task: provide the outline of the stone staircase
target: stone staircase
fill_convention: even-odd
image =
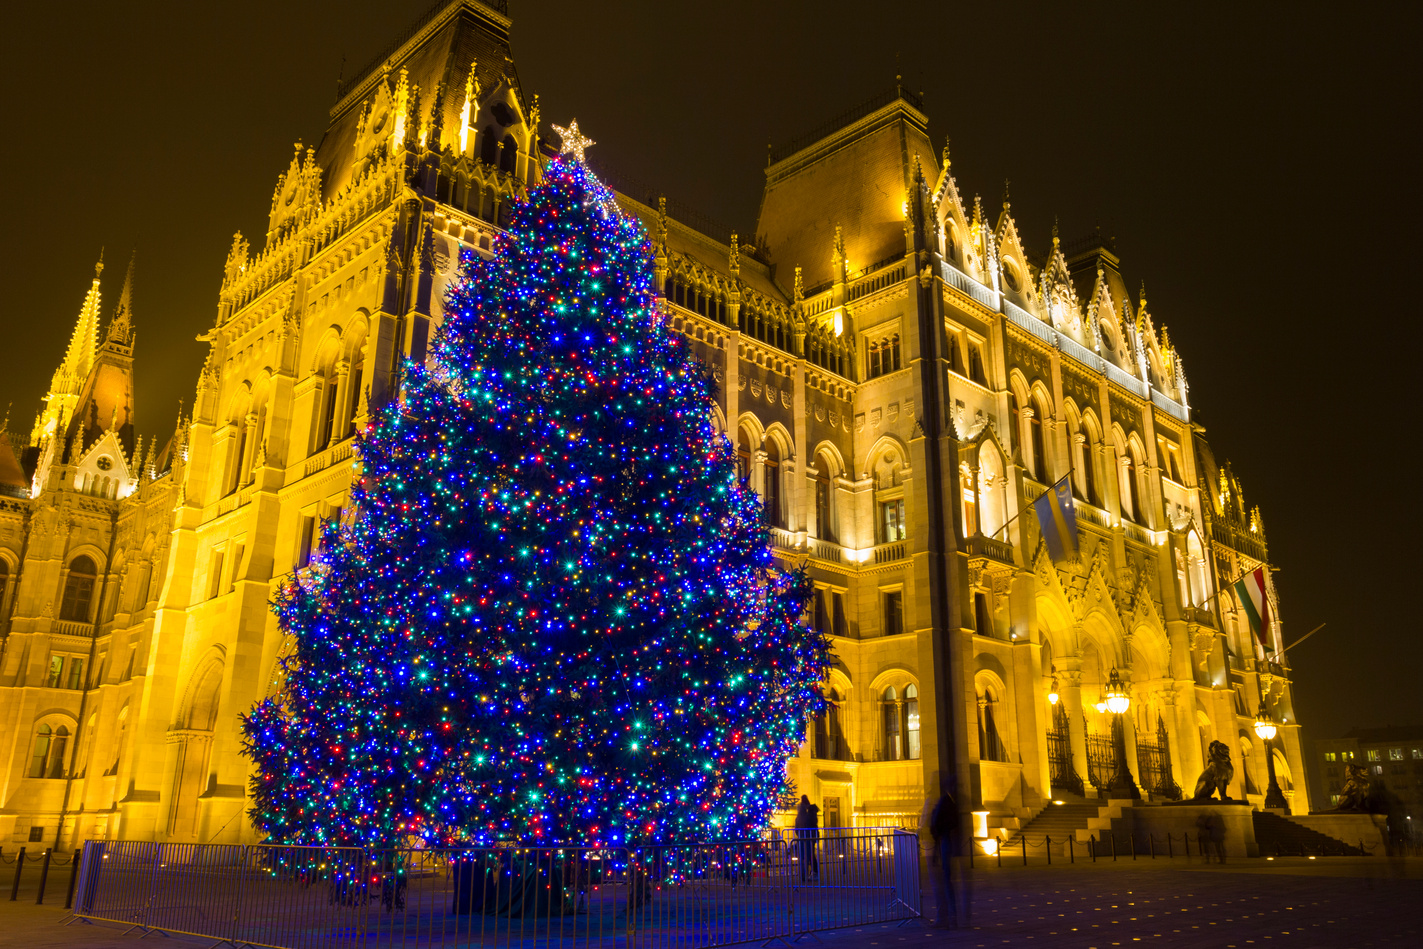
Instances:
[[[1321,854],[1362,856],[1366,854],[1357,847],[1350,845],[1271,812],[1257,810],[1252,813],[1255,837],[1261,856],[1299,855],[1317,855]]]
[[[1112,818],[1121,818],[1123,806],[1131,802],[1113,802],[1072,798],[1059,798],[1063,803],[1050,803],[1022,826],[1004,835],[999,845],[1005,856],[1021,852],[1022,838],[1027,837],[1029,856],[1044,856],[1044,838],[1049,838],[1053,855],[1065,855],[1069,836],[1084,854],[1086,842],[1094,835],[1110,829]]]

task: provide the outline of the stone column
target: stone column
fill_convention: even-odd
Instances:
[[[1060,699],[1065,706],[1073,766],[1083,781],[1085,787],[1089,787],[1085,725],[1081,692],[1081,656],[1065,656],[1054,658],[1054,671],[1058,678]]]
[[[239,475],[236,482],[240,486],[245,486],[252,481],[251,472],[258,434],[256,429],[257,417],[256,412],[248,412],[243,419],[243,432],[242,451],[239,463]]]
[[[352,401],[348,387],[351,383],[350,376],[351,365],[349,360],[343,359],[337,364],[335,374],[336,399],[335,410],[332,417],[331,430],[328,437],[328,445],[340,441],[344,436],[351,420],[349,409]]]

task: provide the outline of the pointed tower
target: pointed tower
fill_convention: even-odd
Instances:
[[[82,389],[94,364],[101,303],[100,279],[104,266],[101,252],[92,283],[83,303],[64,359],[53,375],[50,389],[44,400],[45,406],[36,421],[30,440],[31,447],[42,450],[56,432],[61,416],[73,417]]]

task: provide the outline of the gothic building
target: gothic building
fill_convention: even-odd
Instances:
[[[666,317],[715,371],[718,423],[736,444],[744,475],[760,494],[777,555],[787,564],[807,563],[818,592],[806,620],[832,634],[837,660],[790,777],[833,825],[914,825],[945,778],[1003,833],[1065,796],[1106,792],[1120,747],[1144,802],[1172,795],[1195,779],[1210,741],[1225,741],[1237,766],[1232,795],[1262,802],[1266,751],[1250,726],[1263,697],[1281,724],[1276,770],[1296,810],[1307,809],[1288,667],[1265,658],[1229,583],[1267,558],[1263,523],[1193,422],[1183,361],[1141,297],[1132,300],[1110,241],[1050,242],[1037,257],[1024,246],[1006,199],[996,215],[961,195],[947,157],[932,146],[919,99],[899,87],[772,153],[753,241],[718,233],[644,195],[619,194],[652,238]],[[510,202],[536,183],[545,154],[537,99],[525,95],[512,62],[504,4],[449,0],[342,88],[319,146],[297,149],[276,187],[260,249],[237,234],[229,252],[191,413],[164,446],[134,440],[132,271],[102,336],[99,277],[86,296],[71,344],[30,438],[0,438],[0,841],[74,841],[93,836],[208,842],[250,841],[238,717],[274,688],[284,643],[268,604],[277,588],[312,560],[323,521],[343,515],[353,475],[353,435],[397,385],[401,361],[421,357],[462,254],[486,253]],[[1080,549],[1059,565],[1048,557],[1031,502],[1064,477],[1075,495]],[[1131,699],[1117,744],[1102,694],[1114,669]]]

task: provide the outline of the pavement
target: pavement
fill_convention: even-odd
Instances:
[[[921,921],[820,932],[817,938],[832,949],[970,947],[992,949],[1011,944],[1094,949],[1141,946],[1164,947],[1359,947],[1423,947],[1423,858],[1333,858],[1289,858],[1240,860],[1226,865],[1142,860],[1109,863],[976,869],[963,882],[969,914],[960,929],[946,930]],[[0,881],[0,946],[52,949],[140,949],[138,934],[125,934],[123,927],[107,923],[62,925],[68,914],[62,907],[67,876],[51,879],[46,905],[34,905],[36,877],[22,882],[18,901],[9,901],[9,880]],[[171,949],[210,946],[214,940],[176,936],[159,940]],[[925,912],[932,918],[937,912],[931,881],[926,881]]]

